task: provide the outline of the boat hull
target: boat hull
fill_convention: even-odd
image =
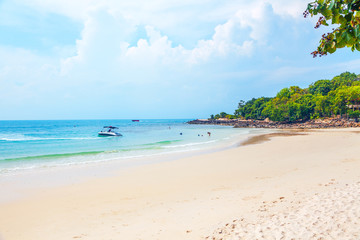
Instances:
[[[99,131],[98,136],[103,137],[118,136],[122,136],[122,134],[115,132],[100,132]]]

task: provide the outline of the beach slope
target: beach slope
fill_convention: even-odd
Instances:
[[[354,239],[358,238],[360,210],[359,198],[360,164],[360,129],[336,129],[330,130],[299,132],[295,134],[275,134],[251,140],[245,145],[223,151],[154,164],[136,167],[119,172],[116,176],[100,177],[59,187],[43,188],[11,201],[0,204],[0,239],[8,240],[15,239],[54,239],[167,239],[279,239],[292,237],[296,239]],[[2,190],[0,194],[11,194],[7,188]]]

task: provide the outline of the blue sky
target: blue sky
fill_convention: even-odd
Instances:
[[[327,28],[314,29],[315,19],[304,19],[302,13],[309,2],[305,0],[220,0],[155,0],[151,1],[93,0],[1,0],[0,5],[0,120],[21,119],[104,119],[179,118],[207,118],[210,114],[225,111],[232,114],[240,100],[248,100],[253,97],[274,96],[281,88],[296,85],[304,87],[319,79],[327,79],[346,71],[360,73],[359,53],[345,48],[325,57],[313,59],[309,52],[314,51],[321,36]]]

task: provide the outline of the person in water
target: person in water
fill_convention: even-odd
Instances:
[[[209,136],[210,137],[211,136],[211,132],[207,132],[207,133]]]

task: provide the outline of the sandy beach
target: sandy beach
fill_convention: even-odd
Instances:
[[[73,181],[57,186],[36,187],[26,176],[19,175],[17,181],[21,182],[14,193],[11,184],[0,185],[1,196],[16,195],[12,200],[0,202],[0,240],[114,239],[162,239],[166,240],[183,239],[359,239],[360,235],[360,129],[331,129],[313,131],[289,132],[259,136],[238,147],[218,152],[185,158],[172,161],[133,167],[109,176],[100,176],[80,181]],[[52,181],[50,173],[47,180]]]

